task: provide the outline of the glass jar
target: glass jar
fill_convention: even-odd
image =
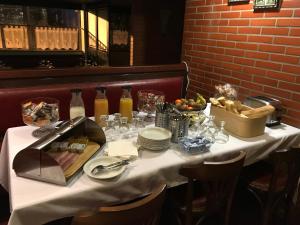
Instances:
[[[123,86],[122,89],[122,95],[120,99],[120,104],[119,111],[122,116],[122,117],[126,117],[128,118],[128,122],[131,122],[132,116],[133,106],[133,102],[131,94],[131,86]]]
[[[104,87],[97,87],[96,90],[96,96],[94,102],[94,115],[96,123],[99,124],[100,120],[100,116],[103,115],[107,115],[109,114],[108,105],[108,101],[106,95],[106,88]]]
[[[83,100],[81,94],[82,96],[82,90],[80,89],[72,89],[71,92],[72,96],[70,104],[70,119],[73,119],[77,117],[85,117],[85,109]]]

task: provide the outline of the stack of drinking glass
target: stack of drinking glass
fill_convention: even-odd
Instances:
[[[206,118],[204,122],[202,121],[200,115],[198,120],[196,119],[194,124],[191,128],[191,133],[190,137],[204,137],[214,143],[214,142],[222,144],[226,143],[229,139],[229,135],[226,132],[224,128],[225,124],[225,121],[220,121],[220,127],[217,127],[214,121],[215,117],[211,115]]]
[[[101,115],[100,118],[100,122],[99,124],[102,128],[106,136],[107,141],[114,141],[120,139],[125,139],[130,138],[137,137],[138,133],[140,129],[145,127],[144,120],[144,116],[138,114],[138,112],[134,111],[132,113],[132,119],[130,124],[128,121],[128,117],[122,117],[120,113],[114,113],[114,114],[110,116],[106,115]]]

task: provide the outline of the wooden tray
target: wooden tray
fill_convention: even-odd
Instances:
[[[100,145],[94,142],[92,142],[90,141],[85,149],[83,153],[80,154],[80,155],[74,162],[71,166],[67,168],[64,172],[65,177],[68,178],[75,174],[91,157],[95,154],[100,147]]]

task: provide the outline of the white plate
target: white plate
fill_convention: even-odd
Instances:
[[[142,148],[149,150],[156,151],[160,151],[168,149],[170,146],[171,145],[164,145],[163,147],[161,146],[154,146],[146,145],[142,145]]]
[[[166,129],[158,127],[152,127],[150,128],[146,128],[139,132],[138,138],[138,142],[143,148],[156,151],[168,149],[170,145],[170,140],[172,135],[170,131]]]
[[[97,179],[109,179],[118,176],[124,172],[126,168],[126,165],[118,167],[115,169],[109,170],[105,170],[102,172],[100,172],[96,175],[95,175],[91,173],[92,169],[96,167],[98,165],[108,165],[115,162],[120,161],[120,159],[115,157],[106,156],[102,156],[99,158],[95,158],[89,161],[84,165],[83,169],[86,174],[91,177]]]
[[[139,136],[137,142],[139,145],[146,149],[153,150],[162,150],[166,149],[170,147],[170,142],[169,138],[168,140],[161,141],[159,142],[149,141],[151,140],[146,141]]]
[[[144,138],[147,139],[157,141],[162,141],[168,139],[170,139],[172,135],[170,131],[166,129],[158,127],[153,127],[149,128],[146,128],[140,131],[139,135]]]

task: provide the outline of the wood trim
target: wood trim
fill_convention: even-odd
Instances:
[[[0,89],[29,87],[27,88],[44,85],[50,85],[74,83],[104,82],[119,81],[125,81],[153,79],[166,79],[174,77],[183,77],[182,94],[180,95],[185,96],[186,94],[188,69],[184,63],[178,64],[163,65],[149,66],[119,67],[75,67],[64,69],[42,69],[20,70],[5,70],[0,71]]]
[[[183,63],[178,64],[163,65],[145,66],[120,67],[76,67],[60,69],[42,69],[8,70],[4,70],[0,71],[0,80],[7,79],[23,78],[21,79],[29,78],[42,78],[53,77],[51,78],[58,77],[73,77],[93,75],[121,74],[129,74],[148,73],[159,72],[184,71],[186,75],[187,73],[186,65]]]

